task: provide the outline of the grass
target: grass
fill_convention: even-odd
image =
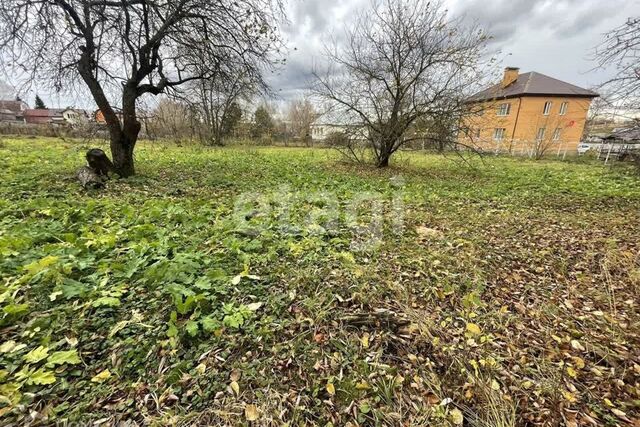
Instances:
[[[640,180],[624,170],[604,168],[598,164],[497,158],[465,162],[433,155],[401,153],[388,171],[346,164],[332,150],[242,147],[214,149],[143,142],[137,150],[138,176],[111,180],[104,192],[84,192],[72,177],[89,146],[52,139],[3,139],[0,150],[0,424],[117,422],[163,425],[422,425],[426,426],[615,425],[638,422],[640,410],[640,372],[637,298],[640,281]],[[349,216],[350,202],[366,192],[384,203],[385,218],[380,241],[362,247],[352,244],[368,238],[366,203]],[[307,220],[310,213],[322,218],[334,206],[340,213],[336,225],[322,229]],[[238,205],[239,196],[249,192],[262,204]],[[403,211],[403,230],[392,227]],[[389,211],[393,202],[403,204],[395,214]]]

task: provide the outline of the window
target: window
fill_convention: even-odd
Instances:
[[[561,132],[561,128],[556,128],[554,131],[553,137],[553,141],[558,141],[560,140]]]
[[[562,102],[560,107],[560,111],[559,114],[561,115],[565,115],[567,111],[568,106],[568,102]]]
[[[552,102],[548,101],[546,103],[545,101],[543,112],[544,115],[549,115],[551,110],[552,104]]]
[[[500,104],[497,111],[497,115],[500,116],[505,116],[509,115],[510,111],[510,103],[502,103],[504,104]]]
[[[539,141],[543,140],[544,138],[546,129],[543,127],[541,128],[539,128],[537,133],[536,140]]]
[[[503,140],[504,138],[505,132],[505,128],[495,128],[494,133],[494,140],[499,141]]]

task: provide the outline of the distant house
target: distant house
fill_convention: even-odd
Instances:
[[[327,139],[331,134],[335,134],[337,133],[346,135],[350,139],[366,139],[364,128],[358,125],[352,125],[332,123],[324,123],[318,122],[312,124],[310,127],[312,139],[321,141]]]
[[[505,69],[502,81],[472,96],[468,101],[471,113],[466,125],[470,133],[462,138],[469,139],[482,148],[488,147],[507,146],[521,142],[535,142],[546,141],[568,149],[577,148],[582,136],[591,101],[600,95],[594,92],[536,72],[520,73],[518,68],[510,67]],[[474,107],[480,107],[474,115]]]
[[[45,124],[62,125],[66,123],[63,113],[66,109],[29,109],[24,111],[24,118],[26,123],[33,124]]]
[[[22,101],[16,100],[0,100],[0,122],[16,122],[20,123],[24,122],[24,111],[28,108],[27,104]]]
[[[610,134],[601,139],[607,142],[620,143],[640,143],[640,127],[634,127],[632,128],[617,128]]]
[[[79,109],[67,108],[62,112],[62,116],[65,122],[70,125],[73,126],[84,124],[90,122],[90,115],[87,111]]]

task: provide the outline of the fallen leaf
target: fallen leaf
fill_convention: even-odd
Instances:
[[[571,347],[576,350],[579,351],[585,351],[585,349],[583,345],[577,340],[571,340]]]
[[[326,388],[327,392],[332,396],[335,395],[335,386],[331,383],[327,383]]]
[[[237,381],[232,381],[230,384],[230,386],[233,391],[236,395],[239,395],[240,390],[239,383],[238,385]]]
[[[572,357],[572,359],[577,369],[583,369],[585,366],[585,362],[582,358],[578,357]]]
[[[477,324],[473,323],[467,323],[466,328],[467,332],[468,332],[474,335],[480,335],[482,332],[480,328]]]
[[[450,415],[451,421],[454,425],[462,425],[464,422],[464,417],[462,413],[459,409],[455,408],[450,411]]]
[[[363,348],[368,348],[369,346],[369,340],[370,336],[369,333],[365,333],[360,339],[361,343]]]
[[[256,302],[254,303],[248,304],[246,307],[251,311],[256,311],[264,304],[261,302]]]
[[[109,369],[106,369],[101,372],[93,377],[90,381],[97,383],[102,383],[106,381],[111,377],[111,373]]]
[[[245,418],[249,421],[255,421],[259,419],[260,417],[257,407],[253,404],[247,404],[245,407]]]

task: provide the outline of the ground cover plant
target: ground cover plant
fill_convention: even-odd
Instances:
[[[640,218],[640,180],[625,170],[603,168],[600,164],[494,158],[466,163],[423,153],[401,153],[387,171],[343,163],[332,150],[279,148],[208,148],[144,142],[137,151],[138,176],[109,182],[103,191],[85,192],[72,177],[90,146],[56,139],[3,139],[0,150],[0,425],[134,422],[140,425],[465,425],[480,426],[539,425],[637,425],[640,419],[638,309]],[[350,202],[364,193],[378,195],[386,214],[376,245],[353,245],[371,218],[365,205],[349,217]],[[337,200],[338,221],[331,225],[321,220],[331,202]],[[293,199],[288,213],[278,209],[280,201]]]

